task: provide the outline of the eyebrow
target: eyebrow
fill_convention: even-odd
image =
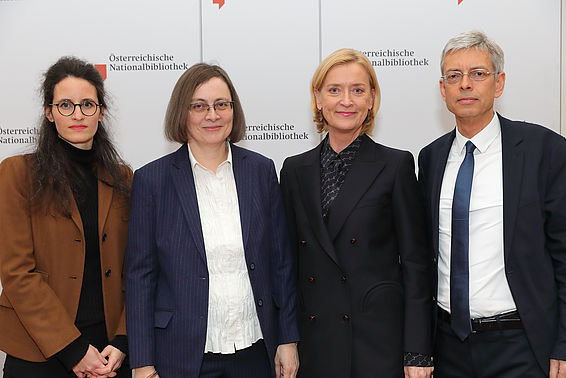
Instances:
[[[221,97],[217,98],[213,101],[214,103],[220,101],[232,101],[232,100],[225,97]],[[201,98],[194,98],[190,101],[197,102],[205,102],[205,104],[208,100]]]
[[[489,68],[485,66],[479,65],[478,66],[474,66],[470,67],[469,71],[473,70],[478,69],[484,69],[489,70]],[[444,72],[455,71],[462,72],[462,70],[457,68],[449,68]]]
[[[68,98],[63,98],[56,101],[58,102],[65,101],[69,101],[75,103],[72,99]],[[81,102],[82,102],[86,100],[92,101],[96,103],[98,101],[91,98],[84,98],[78,101]],[[55,99],[52,100],[55,101]]]
[[[370,86],[370,84],[368,83],[354,83],[350,85],[353,86]],[[330,83],[323,86],[326,86],[324,87],[333,86],[345,86],[342,84],[334,83]]]

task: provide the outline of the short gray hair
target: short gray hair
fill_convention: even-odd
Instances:
[[[442,75],[443,73],[444,75],[443,68],[446,56],[451,53],[458,51],[458,50],[475,48],[475,49],[488,52],[491,58],[492,63],[496,73],[503,72],[504,66],[504,53],[500,46],[482,32],[475,30],[470,31],[464,32],[450,39],[446,44],[442,52],[440,66]]]

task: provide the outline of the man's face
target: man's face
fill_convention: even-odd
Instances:
[[[486,80],[478,81],[471,80],[468,75],[463,75],[459,83],[452,84],[446,83],[444,79],[440,79],[440,91],[443,98],[449,111],[453,113],[456,117],[458,124],[464,123],[476,125],[482,127],[486,126],[491,120],[493,112],[494,100],[502,94],[505,81],[505,73],[502,72],[497,75],[493,74],[489,75]],[[458,50],[449,54],[445,58],[443,69],[443,74],[449,71],[457,71],[466,74],[475,69],[484,69],[490,72],[494,72],[494,68],[488,52],[473,48]]]

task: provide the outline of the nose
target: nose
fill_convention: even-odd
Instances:
[[[206,113],[205,119],[210,120],[214,120],[212,121],[219,119],[220,117],[216,110],[215,110],[214,106],[210,106]]]
[[[342,97],[341,96],[341,101],[342,105],[347,106],[351,105],[352,103],[351,93],[348,91],[344,91]]]
[[[85,118],[85,117],[81,110],[80,105],[81,104],[74,104],[74,111],[72,115],[73,120],[74,119],[81,120]]]
[[[470,79],[468,74],[463,74],[460,83],[461,88],[464,89],[468,89],[472,87],[472,80]]]

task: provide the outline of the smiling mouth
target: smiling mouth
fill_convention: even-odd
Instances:
[[[355,114],[355,112],[336,112],[339,114],[343,116],[347,117],[351,116]]]
[[[479,99],[475,98],[469,97],[459,98],[458,101],[459,103],[468,104],[475,102]]]

